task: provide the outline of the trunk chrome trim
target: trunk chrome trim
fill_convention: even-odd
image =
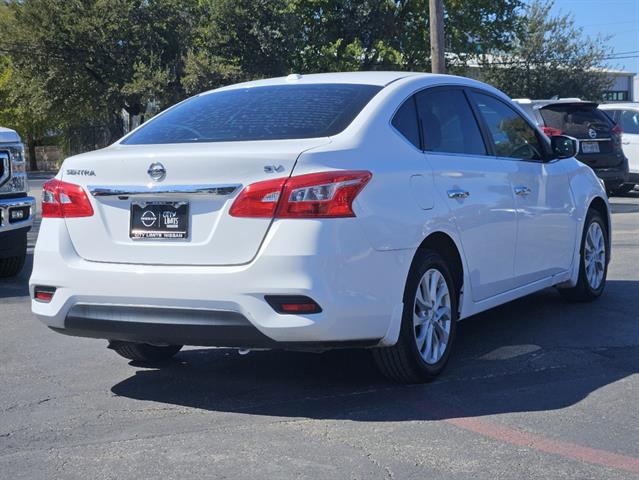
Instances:
[[[230,196],[238,191],[243,186],[240,184],[223,184],[219,185],[205,184],[198,184],[194,185],[172,185],[150,186],[138,186],[114,187],[95,185],[88,185],[87,188],[93,197],[108,197],[115,196],[122,197],[137,196],[160,195],[204,195],[220,197]]]

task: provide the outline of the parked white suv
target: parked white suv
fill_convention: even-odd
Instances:
[[[623,151],[628,160],[630,172],[628,182],[620,188],[619,193],[627,193],[634,189],[639,183],[639,102],[631,102],[627,103],[617,103],[603,104],[598,107],[605,111],[620,127],[622,131],[622,145]]]
[[[48,327],[65,334],[108,339],[110,347],[126,358],[142,361],[167,359],[185,345],[324,350],[339,347],[371,347],[383,374],[402,382],[428,381],[441,371],[449,358],[458,320],[547,287],[558,286],[570,300],[592,300],[603,292],[610,253],[610,217],[605,191],[591,169],[575,160],[576,141],[567,137],[546,138],[504,94],[485,84],[464,78],[400,72],[293,75],[230,86],[193,97],[159,115],[108,148],[66,159],[57,177],[43,187],[43,218],[30,283],[33,311]]]

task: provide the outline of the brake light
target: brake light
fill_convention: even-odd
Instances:
[[[562,130],[561,129],[550,127],[544,126],[540,128],[547,137],[551,137],[556,135],[560,135],[562,134]]]
[[[42,205],[42,218],[60,218],[89,217],[93,215],[94,211],[86,193],[82,187],[77,185],[55,179],[53,179],[43,184]]]
[[[309,174],[283,179],[278,179],[255,183],[246,187],[240,194],[230,209],[230,215],[238,217],[277,218],[326,218],[355,217],[351,206],[355,198],[372,177],[371,173],[367,171],[336,171]]]
[[[623,130],[621,126],[617,124],[615,124],[612,128],[612,133],[616,135],[621,135],[623,132]]]

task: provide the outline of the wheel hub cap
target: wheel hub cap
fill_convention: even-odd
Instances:
[[[429,364],[435,364],[441,359],[445,352],[448,344],[451,326],[451,308],[450,293],[445,278],[437,269],[429,269],[423,276],[418,285],[415,297],[413,315],[414,333],[418,350],[423,360]]]
[[[605,271],[606,253],[605,241],[602,229],[597,222],[593,222],[589,227],[586,236],[584,248],[584,261],[587,281],[592,289],[598,289],[602,283]]]

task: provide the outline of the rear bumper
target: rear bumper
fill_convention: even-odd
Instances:
[[[317,349],[357,347],[375,346],[379,339],[352,341],[316,341],[278,342],[264,335],[243,316],[234,312],[212,311],[201,311],[201,321],[183,319],[171,322],[118,320],[110,319],[112,311],[102,316],[97,316],[93,313],[72,312],[67,315],[64,328],[51,327],[54,331],[73,336],[108,339],[114,341],[140,342],[158,345],[187,345],[250,348],[266,348]],[[165,309],[154,309],[156,317],[161,319]]]
[[[45,219],[41,225],[30,284],[32,298],[35,285],[56,287],[56,291],[50,303],[32,300],[32,310],[46,325],[58,331],[72,335],[147,343],[245,347],[318,348],[375,344],[387,334],[392,315],[401,305],[405,281],[413,252],[407,250],[383,252],[374,251],[353,219],[334,219],[322,221],[277,220],[272,226],[255,260],[243,266],[157,266],[90,262],[80,258],[74,250],[63,221],[56,219]],[[279,314],[265,301],[265,295],[305,295],[316,301],[322,308],[322,313],[305,315]]]
[[[604,181],[607,190],[618,188],[620,186],[629,181],[628,164],[626,160],[620,167],[611,168],[593,169],[597,176]]]

